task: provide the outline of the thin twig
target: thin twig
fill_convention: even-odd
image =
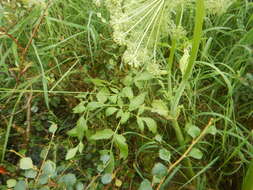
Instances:
[[[33,96],[32,89],[31,87],[31,92],[29,94],[27,102],[27,116],[26,120],[27,124],[26,131],[26,139],[25,137],[26,146],[28,146],[30,137],[31,123],[31,104]]]
[[[7,32],[2,28],[0,26],[0,35],[5,35],[14,41],[14,44],[15,42],[17,46],[23,53],[24,49],[21,44],[20,44],[16,38]]]
[[[210,126],[211,126],[213,122],[213,118],[211,118],[208,123],[205,127],[203,131],[201,133],[197,138],[193,140],[191,144],[188,148],[179,159],[175,162],[168,168],[167,173],[168,173],[176,167],[182,160],[186,158],[194,146],[203,138],[206,133],[206,132]],[[157,188],[155,189],[158,190],[159,190],[164,181],[165,181],[166,177],[166,175],[160,182]]]

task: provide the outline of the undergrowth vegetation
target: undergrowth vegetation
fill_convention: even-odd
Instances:
[[[2,0],[0,4],[0,157],[0,189],[24,190],[28,189],[41,190],[57,189],[78,190],[113,189],[164,190],[184,189],[209,190],[252,190],[253,162],[253,53],[253,3],[248,0],[95,0]]]

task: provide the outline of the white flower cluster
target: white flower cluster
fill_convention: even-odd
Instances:
[[[229,7],[236,1],[234,0],[206,0],[206,9],[209,14],[215,14],[220,15],[226,12]]]
[[[126,46],[126,50],[123,56],[123,62],[135,67],[142,65],[147,65],[152,62],[152,64],[157,61],[156,52],[160,39],[169,35],[173,38],[180,39],[184,38],[186,36],[186,32],[180,24],[177,27],[174,21],[178,8],[184,8],[192,5],[196,0],[104,0],[106,7],[110,13],[110,24],[113,29],[113,38],[116,43],[122,46]],[[205,0],[205,1],[208,10],[215,13],[225,11],[231,4],[235,0]],[[102,0],[93,0],[100,5]]]
[[[122,46],[126,46],[126,50],[123,56],[123,61],[128,64],[134,67],[138,67],[141,65],[147,65],[152,63],[153,67],[156,59],[156,53],[157,45],[160,39],[164,37],[167,37],[169,33],[173,33],[173,35],[177,36],[182,35],[186,35],[182,27],[175,27],[174,22],[170,19],[174,12],[177,7],[190,1],[188,0],[179,0],[175,1],[169,0],[123,0],[105,0],[105,4],[110,13],[110,24],[113,29],[113,38],[115,42]],[[158,63],[156,68],[160,67]]]
[[[28,7],[30,8],[34,6],[38,6],[44,8],[46,7],[46,3],[45,0],[21,0],[23,4],[24,4]]]

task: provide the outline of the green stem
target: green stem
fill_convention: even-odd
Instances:
[[[25,92],[21,92],[15,104],[11,113],[11,116],[9,121],[8,124],[6,132],[5,139],[2,152],[1,162],[3,162],[5,157],[6,152],[9,138],[10,133],[13,122],[14,117],[15,115],[16,109],[24,93]]]
[[[185,75],[184,73],[183,78],[175,94],[175,96],[172,101],[171,108],[171,113],[173,118],[172,124],[176,134],[177,140],[180,146],[184,147],[183,150],[185,150],[185,143],[183,134],[178,122],[177,117],[178,119],[178,107],[179,103],[187,84],[190,77],[192,73],[197,56],[201,39],[202,33],[202,28],[204,20],[205,13],[204,0],[196,0],[196,12],[195,23],[193,39],[193,43],[192,50],[186,70]],[[187,174],[190,178],[194,176],[194,173],[190,159],[187,158],[184,163],[184,165],[188,167]],[[173,60],[173,56],[171,61],[169,58],[169,72],[171,72],[171,65]],[[172,46],[173,48],[173,43]]]

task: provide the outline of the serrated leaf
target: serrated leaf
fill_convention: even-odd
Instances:
[[[74,147],[76,148],[72,148],[68,150],[66,155],[65,160],[68,160],[73,158],[76,154],[78,150],[78,146]]]
[[[156,134],[157,132],[157,125],[154,119],[146,117],[142,117],[142,120],[145,121],[146,124],[148,128],[152,133]]]
[[[126,98],[132,99],[134,97],[133,92],[131,87],[126,87],[122,89],[122,93],[123,97],[128,97]]]
[[[104,184],[109,184],[112,180],[112,174],[108,173],[104,174],[101,178],[101,182]]]
[[[124,112],[121,114],[121,118],[120,123],[123,124],[127,122],[130,117],[130,113],[128,112]]]
[[[169,152],[167,149],[163,148],[159,150],[159,158],[168,162],[170,162],[171,156],[170,150]]]
[[[197,148],[194,148],[190,151],[189,156],[190,156],[196,159],[201,159],[203,157],[203,153]]]
[[[117,95],[113,95],[108,98],[109,99],[111,103],[115,104],[117,102],[118,96]]]
[[[137,122],[138,126],[142,133],[144,130],[144,123],[142,119],[143,118],[137,117]]]
[[[93,111],[103,106],[104,105],[100,102],[89,102],[87,105],[87,109],[91,111]]]
[[[110,107],[106,109],[105,113],[107,117],[113,115],[118,109],[114,107]]]
[[[133,83],[133,79],[131,75],[127,75],[123,80],[124,81],[122,81],[125,86],[129,86]]]
[[[86,109],[85,105],[84,107],[84,102],[80,102],[78,105],[73,108],[73,113],[83,113]]]
[[[127,145],[125,137],[122,135],[115,134],[115,141],[120,150],[120,158],[126,159],[128,155],[128,145]]]
[[[90,137],[90,139],[95,140],[107,139],[111,138],[114,133],[111,129],[106,129],[98,131],[95,133],[95,134]]]
[[[34,168],[33,167],[33,162],[31,158],[29,157],[23,157],[25,158],[21,158],[20,163],[20,168],[25,170],[30,169]]]
[[[135,77],[135,81],[145,81],[150,80],[154,77],[151,73],[147,72],[142,72],[144,73],[137,74],[139,75]]]
[[[135,110],[136,109],[140,107],[138,106],[140,106],[144,103],[145,99],[146,93],[143,93],[139,95],[130,100],[129,109],[131,111]]]
[[[86,120],[85,120],[84,116],[82,116],[78,119],[77,123],[77,127],[76,130],[78,138],[80,141],[82,140],[85,133],[88,129]]]
[[[167,173],[167,167],[165,166],[161,163],[156,163],[152,169],[152,174],[153,176],[157,176],[159,178],[163,178]]]
[[[186,130],[189,135],[193,138],[196,138],[198,135],[199,137],[199,135],[201,131],[198,127],[190,123],[187,123],[186,126]]]
[[[68,135],[72,137],[77,137],[78,135],[77,131],[77,127],[76,127],[72,129],[67,132]]]
[[[154,100],[152,103],[152,108],[151,112],[157,113],[158,114],[168,119],[170,118],[169,115],[169,111],[167,107],[166,103],[165,103],[161,100]]]
[[[153,190],[152,185],[150,181],[146,179],[144,179],[141,183],[139,188],[137,189],[140,190]]]
[[[106,89],[101,89],[96,95],[96,97],[99,103],[100,102],[101,103],[105,103],[107,101],[109,93]]]

